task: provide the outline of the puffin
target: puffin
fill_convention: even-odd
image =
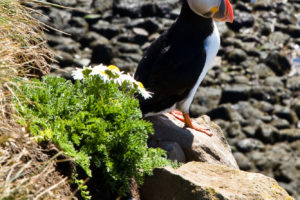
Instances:
[[[233,23],[233,10],[229,0],[183,0],[180,13],[176,20],[169,29],[157,38],[149,47],[139,63],[134,76],[135,79],[143,84],[144,88],[152,94],[152,97],[146,99],[139,97],[140,108],[144,117],[156,115],[166,112],[168,112],[178,119],[184,122],[185,126],[206,134],[209,136],[213,135],[206,130],[202,128],[191,120],[189,113],[189,109],[197,89],[208,71],[211,67],[219,49],[220,45],[220,37],[217,26],[213,20]]]

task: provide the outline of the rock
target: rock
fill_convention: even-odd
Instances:
[[[108,45],[109,44],[109,40],[103,36],[98,34],[98,33],[91,31],[89,31],[80,41],[81,45],[84,47],[90,47],[92,48],[98,45],[99,44],[104,44]]]
[[[227,57],[227,59],[231,62],[237,63],[241,63],[242,61],[246,60],[247,56],[246,52],[240,49],[232,49],[234,50],[230,51]]]
[[[95,8],[97,9],[95,10],[102,12],[109,9],[112,9],[113,3],[115,1],[109,0],[94,0],[92,5],[94,9]]]
[[[287,141],[291,142],[297,140],[299,140],[300,138],[300,129],[283,129],[279,131],[279,136],[278,136],[281,141]]]
[[[299,91],[300,89],[300,76],[298,75],[299,76],[288,77],[287,84],[287,88],[293,91]]]
[[[287,33],[291,36],[295,38],[300,38],[300,27],[295,25],[289,25],[287,29],[286,30]]]
[[[140,49],[140,46],[136,44],[126,43],[117,43],[116,45],[120,53],[135,53],[141,55],[142,53]]]
[[[109,23],[106,21],[102,20],[98,20],[98,22],[97,23],[92,25],[92,30],[96,32],[109,39],[110,39],[117,35],[121,32],[120,27],[119,27],[116,25]]]
[[[122,71],[127,72],[125,73],[129,73],[129,72],[133,74],[134,73],[137,66],[137,64],[136,63],[128,62],[122,59],[118,58],[114,58],[111,60],[111,64],[118,66],[118,68]]]
[[[107,65],[111,64],[111,60],[114,58],[115,54],[115,52],[112,46],[110,45],[99,43],[97,42],[99,41],[95,41],[95,44],[91,45],[93,46],[92,53],[91,62],[94,63],[102,63]]]
[[[252,86],[251,89],[251,98],[253,98],[260,101],[265,101],[272,104],[278,103],[280,100],[277,94],[276,88],[269,86]]]
[[[214,135],[210,137],[203,133],[201,133],[189,128],[184,128],[184,123],[176,119],[170,114],[165,114],[163,115],[149,117],[145,118],[151,122],[155,130],[155,134],[149,138],[148,142],[150,147],[152,146],[156,147],[160,144],[165,141],[178,143],[181,147],[185,155],[187,161],[200,161],[204,162],[222,164],[228,166],[232,168],[238,168],[237,164],[231,152],[231,150],[219,126],[209,120],[208,116],[197,118],[195,121],[203,127],[209,129],[208,131]]]
[[[288,107],[284,107],[279,105],[275,105],[273,113],[274,114],[280,118],[285,119],[291,123],[292,124],[298,121],[298,118],[295,112]]]
[[[244,120],[244,119],[239,112],[238,112],[229,104],[225,104],[221,106],[220,106],[215,109],[214,109],[207,113],[213,120],[218,119],[222,119],[228,121],[236,121],[243,122]]]
[[[268,67],[263,63],[259,63],[261,64],[255,65],[253,66],[253,70],[260,78],[264,78],[272,76],[275,76],[275,72]]]
[[[265,63],[277,74],[275,75],[281,76],[289,73],[291,69],[291,65],[288,60],[284,55],[277,52],[273,52],[269,54],[265,61]]]
[[[174,142],[162,142],[162,143],[157,146],[159,146],[167,152],[168,158],[169,159],[173,161],[177,160],[177,161],[181,163],[185,163],[186,162],[186,158],[184,153],[182,149],[178,143]]]
[[[220,102],[220,104],[225,103],[235,103],[241,101],[245,101],[249,99],[250,95],[251,88],[249,86],[241,84],[236,84],[234,85],[225,85],[223,88],[221,97]]]
[[[155,33],[158,29],[159,28],[159,24],[152,18],[148,18],[146,19],[138,19],[131,21],[129,25],[127,26],[132,27],[136,27],[144,29],[149,33],[151,34]]]
[[[113,8],[114,15],[126,16],[134,18],[141,17],[141,12],[143,5],[144,7],[149,5],[152,6],[152,5],[149,1],[145,0],[117,0],[119,1],[114,1]]]
[[[300,191],[298,190],[300,182],[300,162],[299,158],[300,152],[300,140],[298,140],[293,142],[288,145],[288,143],[279,143],[272,145],[266,145],[265,149],[262,152],[254,151],[248,154],[249,159],[253,161],[258,170],[262,172],[266,175],[276,178],[280,185],[286,189],[291,195],[297,199],[300,199]]]
[[[292,106],[291,106],[297,115],[300,120],[300,99],[296,99],[298,100],[293,101]]]
[[[274,127],[270,125],[265,124],[261,124],[258,129],[257,129],[255,134],[256,138],[260,139],[262,142],[266,143],[270,143],[272,144],[279,141],[278,139],[279,131]]]
[[[239,152],[236,152],[233,154],[241,170],[250,170],[251,168],[251,161],[243,154]]]
[[[238,150],[245,153],[249,152],[253,150],[262,150],[264,146],[264,144],[260,141],[256,139],[252,138],[248,138],[238,141],[237,146]]]
[[[241,127],[240,123],[236,121],[232,122],[231,124],[226,130],[227,135],[232,138],[235,137],[236,137],[242,134]]]
[[[147,177],[141,191],[141,198],[147,200],[170,200],[174,199],[181,200],[197,200],[201,199],[212,200],[253,200],[278,199],[283,200],[292,199],[284,189],[279,186],[277,182],[273,179],[260,174],[241,171],[220,165],[204,163],[191,162],[182,166],[178,169],[166,168],[159,168],[154,170],[153,176]]]
[[[271,123],[271,125],[277,128],[278,129],[286,129],[290,127],[290,123],[285,119],[280,119],[280,118],[278,119],[274,119]]]
[[[246,27],[248,28],[253,26],[254,24],[254,19],[253,15],[252,15],[248,13],[242,12],[237,12],[239,13],[235,13],[235,15],[233,23],[227,23],[227,26],[232,30],[236,32],[237,32],[242,28]]]
[[[147,42],[149,35],[149,34],[145,29],[139,28],[133,28],[133,32],[135,36],[134,40],[135,42],[136,43],[141,45],[145,43],[146,42]]]
[[[275,77],[267,77],[265,80],[265,85],[270,86],[277,87],[275,88],[280,88],[284,87],[284,83],[282,81],[280,77],[273,76]]]
[[[199,87],[196,93],[193,101],[204,107],[207,110],[204,112],[210,111],[210,110],[215,108],[218,106],[221,96],[221,89],[218,87]]]

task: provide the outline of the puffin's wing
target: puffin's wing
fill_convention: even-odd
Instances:
[[[205,63],[206,54],[204,49],[198,47],[204,44],[190,44],[180,40],[180,38],[174,42],[170,42],[168,38],[163,35],[153,43],[149,48],[146,54],[141,61],[138,67],[135,75],[135,79],[143,83],[146,89],[153,93],[153,97],[145,101],[144,100],[140,101],[142,110],[148,112],[153,111],[157,112],[163,109],[165,109],[184,99],[196,83]]]

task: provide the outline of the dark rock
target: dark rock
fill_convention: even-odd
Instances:
[[[300,91],[300,76],[298,75],[299,76],[288,77],[287,84],[287,88],[293,91]]]
[[[277,93],[276,88],[272,87],[263,86],[265,87],[256,86],[258,87],[252,87],[251,90],[251,98],[253,98],[257,100],[264,101],[274,104],[278,102],[279,102],[279,98],[277,97]]]
[[[142,51],[140,50],[140,46],[135,44],[127,43],[120,43],[116,44],[116,45],[120,53],[136,53],[140,55],[142,54]]]
[[[174,142],[170,142],[166,141],[167,142],[162,142],[162,144],[158,144],[158,146],[159,146],[167,152],[168,158],[169,159],[173,161],[175,161],[175,160],[179,162],[184,163],[186,162],[186,158],[184,153],[182,149],[178,143]]]
[[[94,0],[92,6],[94,8],[98,11],[102,12],[109,9],[112,9],[113,6],[113,2],[115,1],[109,0]]]
[[[110,39],[117,35],[121,32],[120,28],[116,25],[108,23],[108,22],[101,20],[100,19],[97,23],[92,25],[92,30],[100,34],[109,39]]]
[[[65,31],[66,33],[70,34],[72,38],[76,41],[80,40],[85,34],[86,34],[87,30],[86,28],[70,27],[68,28],[66,28]]]
[[[300,38],[300,27],[295,25],[289,25],[287,29],[286,28],[286,33],[295,38]]]
[[[148,41],[149,34],[145,29],[139,28],[133,28],[133,32],[135,36],[134,37],[134,42],[141,45]]]
[[[252,15],[248,13],[243,12],[239,13],[236,13],[235,16],[233,23],[227,23],[227,26],[232,30],[236,32],[237,32],[242,28],[246,27],[248,28],[253,26],[254,24],[254,19],[253,15]]]
[[[239,152],[237,152],[233,153],[233,154],[241,170],[244,170],[249,171],[251,168],[251,163],[250,161],[246,156]]]
[[[248,137],[254,137],[255,136],[256,128],[257,127],[249,126],[245,126],[247,127],[243,127],[242,130]]]
[[[89,31],[80,41],[81,45],[84,47],[89,47],[93,48],[93,47],[98,45],[96,44],[107,44],[107,45],[109,44],[109,40],[103,36],[102,36],[95,32],[91,31]]]
[[[58,4],[59,5],[72,7],[76,5],[77,4],[77,0],[50,0],[48,1],[54,4]]]
[[[274,109],[274,106],[271,104],[265,101],[254,101],[253,99],[253,105],[254,107],[259,109],[260,110],[265,113],[269,113],[267,114],[271,115]]]
[[[149,33],[151,34],[154,33],[158,30],[159,26],[157,22],[152,18],[147,18],[145,19],[138,19],[131,21],[129,25],[127,26],[132,27],[136,27],[144,29]]]
[[[237,142],[237,146],[238,150],[245,153],[255,150],[262,150],[264,146],[264,144],[260,141],[256,139],[251,138],[247,138],[242,140],[241,140]]]
[[[237,84],[233,85],[227,85],[223,88],[221,97],[220,104],[223,103],[235,103],[239,101],[244,101],[249,99],[250,95],[251,88],[249,86],[240,84]]]
[[[64,30],[64,29],[69,27],[68,22],[71,20],[72,14],[69,12],[68,11],[55,8],[51,8],[51,11],[49,15],[50,22],[51,26],[55,27],[55,28],[60,30]]]
[[[299,99],[295,99],[297,100],[293,101],[292,106],[293,109],[297,115],[300,120],[300,100]]]
[[[232,122],[231,124],[226,130],[227,135],[231,138],[237,137],[238,136],[242,134],[241,127],[240,123],[236,121]]]
[[[246,52],[240,49],[233,49],[227,56],[228,61],[236,63],[240,63],[245,60],[247,59],[247,55]]]
[[[148,6],[148,5],[152,6],[154,4],[149,3],[149,1],[143,0],[117,0],[119,1],[114,1],[113,8],[114,15],[126,16],[134,18],[141,17],[141,14],[142,6]]]
[[[137,64],[136,63],[128,62],[122,59],[118,58],[114,58],[111,60],[111,64],[113,64],[117,66],[118,66],[118,68],[122,71],[129,73],[130,71],[130,73],[134,73],[137,66]]]
[[[132,62],[137,63],[141,60],[142,56],[140,54],[132,53],[124,53],[119,56],[121,59],[127,60],[125,61],[129,62]]]
[[[282,141],[287,141],[291,142],[297,140],[299,140],[300,138],[300,129],[283,129],[279,131],[279,139]]]
[[[222,119],[228,121],[237,121],[242,122],[246,120],[229,104],[225,104],[218,107],[219,108],[214,109],[207,113],[213,120],[216,119]]]
[[[270,86],[277,87],[275,88],[280,88],[284,87],[284,83],[282,81],[280,77],[273,76],[275,77],[267,77],[265,80],[265,85]]]
[[[295,112],[288,107],[284,107],[279,105],[275,105],[273,113],[274,114],[280,118],[285,119],[288,121],[292,124],[298,121],[298,119]]]
[[[74,64],[74,59],[72,55],[72,54],[66,52],[60,51],[58,52],[57,53],[55,58],[59,63],[60,67],[64,68],[65,67],[72,66],[73,62]]]
[[[272,143],[272,144],[278,141],[278,137],[279,133],[278,129],[270,125],[265,124],[261,124],[257,130],[256,129],[255,137],[261,140],[262,142],[267,143]]]
[[[195,95],[194,102],[195,102],[202,106],[206,108],[206,112],[211,110],[212,109],[216,108],[219,103],[221,96],[221,89],[217,87],[199,87]]]
[[[115,51],[112,46],[105,44],[99,43],[98,44],[96,40],[94,45],[93,43],[92,53],[91,62],[94,63],[102,63],[107,65],[111,64],[111,60],[115,57]]]
[[[260,29],[261,35],[265,35],[266,36],[270,35],[273,30],[273,25],[269,23],[263,23],[261,26],[261,31]]]
[[[261,78],[265,78],[271,76],[275,76],[275,74],[273,70],[272,70],[264,64],[262,63],[260,63],[260,64],[252,66],[253,67],[253,71]]]
[[[277,128],[278,129],[286,129],[290,127],[290,123],[285,119],[280,119],[280,118],[278,119],[274,119],[271,123],[271,125]]]
[[[259,2],[255,4],[254,3],[253,10],[254,11],[270,11],[272,8],[270,4],[266,2],[261,1]]]
[[[290,72],[291,68],[291,66],[288,60],[284,55],[277,52],[273,52],[271,53],[270,53],[265,61],[268,66],[277,74],[275,75],[281,76]]]

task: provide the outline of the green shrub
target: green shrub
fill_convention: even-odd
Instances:
[[[41,80],[23,81],[17,92],[19,97],[18,101],[23,102],[17,106],[20,113],[24,118],[23,124],[30,122],[30,131],[39,140],[50,140],[69,156],[73,158],[78,165],[85,171],[88,176],[92,176],[90,165],[96,166],[101,171],[112,191],[116,192],[122,196],[126,194],[131,180],[135,178],[138,183],[142,183],[144,174],[151,174],[154,168],[169,165],[170,163],[166,158],[164,150],[148,148],[147,143],[148,134],[153,132],[152,125],[148,122],[142,120],[142,115],[139,109],[138,101],[134,98],[134,93],[137,92],[137,87],[133,86],[128,80],[121,83],[121,87],[112,81],[106,81],[99,76],[90,76],[91,70],[86,69],[85,72],[85,79],[74,83],[58,77],[45,77]]]

